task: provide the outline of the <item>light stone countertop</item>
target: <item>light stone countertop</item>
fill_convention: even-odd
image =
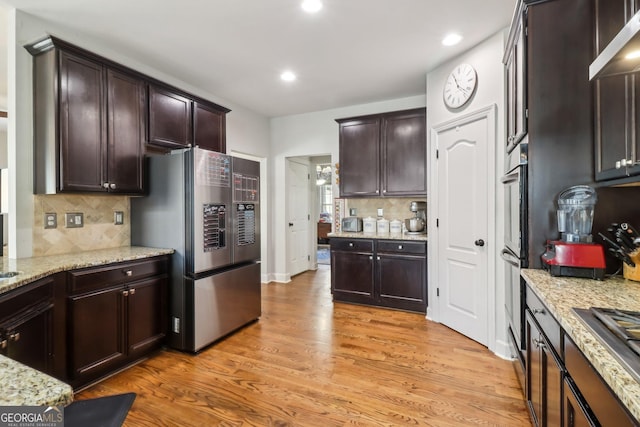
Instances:
[[[73,401],[73,390],[71,386],[50,376],[43,373],[4,356],[0,355],[0,378],[2,378],[0,385],[0,406],[63,406],[67,405]]]
[[[634,417],[640,421],[640,385],[600,342],[574,313],[571,308],[584,308],[597,307],[614,308],[633,311],[640,311],[640,282],[631,281],[619,277],[607,279],[603,281],[564,277],[554,277],[542,270],[523,269],[520,274],[557,320],[568,335],[572,339]]]
[[[130,261],[174,253],[173,249],[150,248],[146,247],[127,246],[123,247],[60,255],[16,259],[2,258],[2,272],[15,271],[21,273],[11,278],[0,279],[0,294],[58,272],[94,266],[104,265],[116,262]]]
[[[329,238],[333,237],[340,238],[358,238],[367,239],[390,240],[424,241],[428,241],[426,233],[420,234],[414,234],[402,233],[394,234],[390,233],[386,234],[369,233],[359,232],[335,232],[327,234]]]
[[[58,272],[113,263],[143,259],[173,253],[174,249],[166,249],[142,247],[122,247],[118,248],[98,250],[79,253],[20,259],[9,259],[4,257],[2,261],[2,271],[17,271],[21,273],[17,276],[0,280],[0,294],[4,293],[42,278]],[[73,401],[73,391],[72,387],[48,375],[6,357],[0,355],[0,406],[14,405],[49,406],[67,405]]]

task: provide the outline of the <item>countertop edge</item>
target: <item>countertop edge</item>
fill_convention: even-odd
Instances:
[[[382,234],[358,232],[334,232],[332,233],[328,233],[327,238],[349,238],[362,239],[385,240],[394,240],[417,241],[429,241],[426,233],[419,234],[397,233],[388,233]]]

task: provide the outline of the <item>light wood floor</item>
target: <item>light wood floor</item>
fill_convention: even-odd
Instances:
[[[317,272],[305,272],[287,284],[263,284],[263,314],[260,320],[195,355],[168,350],[77,395],[76,400],[133,391],[138,395],[125,423],[126,427],[135,426],[383,426],[414,425],[439,426],[531,426],[516,377],[510,362],[500,359],[482,346],[443,326],[426,320],[423,315],[332,302],[330,292],[330,269],[322,265]]]

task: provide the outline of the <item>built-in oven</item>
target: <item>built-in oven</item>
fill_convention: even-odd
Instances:
[[[506,172],[500,181],[504,186],[504,201],[505,213],[504,244],[501,253],[501,257],[504,261],[505,281],[505,310],[508,323],[508,337],[515,368],[523,385],[524,383],[524,353],[525,347],[524,324],[524,282],[520,275],[520,268],[527,268],[528,260],[527,235],[527,145],[526,139],[507,155]]]

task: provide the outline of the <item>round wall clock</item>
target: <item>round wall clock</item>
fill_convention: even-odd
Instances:
[[[475,92],[477,85],[477,75],[475,69],[469,64],[464,63],[455,67],[453,71],[448,76],[443,89],[443,99],[446,106],[454,109],[459,108],[466,104]]]

